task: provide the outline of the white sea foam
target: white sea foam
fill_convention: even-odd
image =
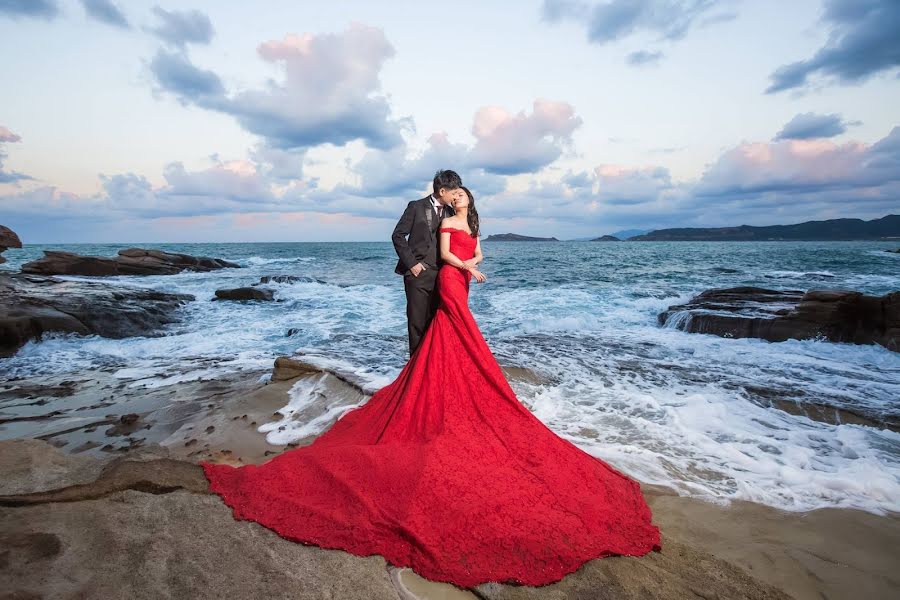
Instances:
[[[320,434],[345,413],[365,403],[366,397],[349,397],[350,403],[347,397],[328,392],[327,385],[328,374],[322,374],[316,377],[299,379],[289,391],[289,403],[277,412],[282,416],[279,420],[261,425],[257,430],[266,434],[267,442],[274,445],[282,445]]]
[[[793,279],[806,278],[814,278],[818,279],[835,277],[834,273],[830,271],[802,271],[780,270],[773,270],[762,273],[764,277],[779,278],[789,278]]]
[[[252,256],[237,262],[252,266],[257,266],[270,265],[282,263],[296,263],[311,262],[315,260],[315,257],[303,257],[305,256],[271,258],[256,256]]]

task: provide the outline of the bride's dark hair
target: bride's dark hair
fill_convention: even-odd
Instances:
[[[464,190],[468,197],[469,201],[467,216],[467,222],[470,228],[472,237],[478,237],[479,233],[479,216],[475,207],[474,196],[468,188],[464,186],[460,186],[462,190]]]

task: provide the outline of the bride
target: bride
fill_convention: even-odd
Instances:
[[[517,399],[482,335],[468,307],[469,283],[487,279],[476,267],[482,259],[473,194],[464,187],[455,200],[456,215],[442,221],[440,231],[442,266],[438,274],[439,308],[416,350],[395,380],[375,393],[366,403],[345,413],[310,445],[289,450],[260,465],[238,466],[201,462],[212,491],[220,495],[238,520],[253,520],[292,541],[343,550],[359,556],[380,555],[393,565],[409,567],[425,578],[470,587],[489,581],[536,585],[557,581],[591,559],[613,555],[642,555],[659,548],[660,535],[637,482],[552,432]]]

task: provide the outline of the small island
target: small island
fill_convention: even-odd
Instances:
[[[544,242],[558,242],[559,240],[554,237],[547,238],[541,237],[533,237],[510,233],[506,233],[504,234],[496,234],[488,236],[484,241],[514,241],[518,242],[523,241],[529,242],[533,241]]]
[[[590,241],[599,242],[618,242],[623,241],[619,238],[611,235],[605,235],[595,238]]]

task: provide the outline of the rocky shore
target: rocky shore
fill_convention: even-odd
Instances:
[[[221,259],[137,248],[119,249],[117,257],[86,256],[64,251],[44,250],[45,257],[23,264],[20,270],[24,273],[47,275],[73,275],[96,276],[138,275],[166,275],[179,273],[186,270],[198,272],[202,272],[225,268],[240,268],[239,264]]]
[[[693,333],[705,333],[734,338],[754,337],[776,342],[792,339],[826,339],[830,341],[860,344],[879,344],[893,351],[900,351],[900,291],[880,296],[872,296],[849,290],[776,290],[753,287],[736,287],[706,290],[685,304],[672,306],[658,315],[658,324]]]
[[[280,446],[268,444],[258,426],[285,419],[284,409],[292,386],[316,383],[318,401],[290,418],[309,422],[335,407],[364,403],[367,390],[346,373],[319,369],[301,356],[279,357],[270,373],[248,373],[145,389],[106,375],[64,380],[52,377],[14,380],[2,386],[0,410],[22,416],[1,423],[7,440],[0,443],[0,584],[12,598],[147,598],[170,597],[213,598],[460,598],[518,599],[571,598],[649,599],[716,598],[889,598],[900,586],[895,548],[900,532],[897,515],[881,517],[859,511],[829,509],[791,514],[747,502],[723,506],[674,495],[664,488],[643,487],[663,536],[663,551],[638,558],[618,557],[593,560],[559,582],[538,588],[490,583],[465,590],[422,579],[409,569],[392,566],[376,555],[366,557],[290,542],[256,523],[234,520],[228,507],[210,491],[197,461],[208,460],[238,464],[261,463],[280,453],[312,442],[315,436]],[[514,387],[543,380],[540,374],[508,367],[506,373]]]
[[[408,568],[392,566],[379,556],[364,557],[290,542],[255,522],[235,521],[229,508],[208,488],[199,460],[254,465],[313,441],[340,410],[366,402],[373,388],[352,372],[322,368],[308,355],[280,356],[270,369],[223,372],[217,357],[188,356],[167,364],[165,376],[145,378],[125,361],[57,374],[6,377],[0,384],[0,590],[0,599],[63,598],[213,598],[518,599],[847,598],[894,598],[900,589],[900,519],[853,510],[825,509],[804,513],[786,512],[751,503],[715,504],[648,485],[642,487],[663,534],[663,551],[638,558],[616,557],[590,561],[559,582],[540,588],[487,583],[468,590],[424,580]],[[897,352],[899,292],[877,297],[846,290],[771,290],[759,288],[711,289],[658,315],[660,325],[726,337],[758,337],[775,341],[816,338],[838,342],[881,344]],[[96,281],[71,281],[50,275],[0,272],[0,357],[12,356],[23,344],[53,332],[120,338],[161,335],[195,297]],[[28,265],[37,271],[84,275],[161,274],[239,266],[221,260],[129,248],[113,259],[52,252]],[[761,385],[747,391],[749,401],[831,423],[848,423],[900,431],[900,421],[786,398]],[[292,275],[273,275],[243,287],[216,290],[217,300],[273,302],[272,284],[316,280]],[[518,396],[528,402],[528,390],[557,383],[540,373],[507,364],[502,368]],[[289,427],[305,433],[287,444],[270,443],[266,435]],[[292,392],[313,391],[299,411],[288,408]],[[16,234],[0,229],[0,250],[16,245]]]
[[[10,356],[30,340],[40,340],[47,333],[54,332],[96,335],[118,339],[139,335],[154,335],[162,326],[179,320],[177,308],[194,299],[194,295],[176,294],[147,289],[108,285],[100,282],[62,280],[57,278],[15,273],[1,273],[0,278],[0,357]]]

